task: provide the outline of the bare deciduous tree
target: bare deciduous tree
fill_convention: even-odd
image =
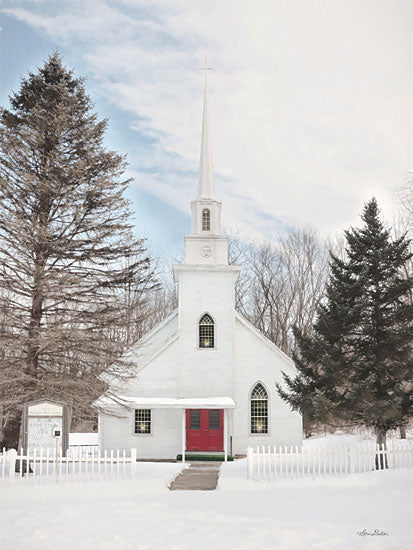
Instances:
[[[248,242],[239,235],[230,235],[230,262],[242,264],[243,268],[236,290],[236,308],[254,325],[284,352],[290,355],[295,349],[295,342],[291,327],[296,326],[307,334],[311,331],[317,306],[323,294],[328,268],[327,246],[319,237],[316,232],[310,229],[297,229],[288,234],[281,235],[274,241],[266,241],[260,244]]]

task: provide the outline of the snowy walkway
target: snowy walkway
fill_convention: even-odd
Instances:
[[[177,490],[215,490],[217,486],[218,478],[221,462],[216,462],[210,461],[208,462],[197,462],[191,463],[190,467],[182,471],[173,481],[170,486],[170,490],[174,491]]]

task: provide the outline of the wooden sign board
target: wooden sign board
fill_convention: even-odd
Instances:
[[[24,448],[26,452],[28,447],[39,452],[42,448],[46,453],[48,448],[52,454],[56,447],[56,439],[53,435],[55,429],[60,430],[61,437],[58,438],[59,452],[65,457],[68,446],[69,428],[70,424],[69,419],[69,408],[67,404],[50,400],[39,400],[34,402],[26,403],[24,409]]]

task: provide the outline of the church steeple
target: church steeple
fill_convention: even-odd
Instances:
[[[212,151],[210,133],[209,107],[208,88],[208,79],[207,72],[212,69],[206,65],[203,69],[205,71],[204,98],[202,130],[201,143],[197,196],[191,203],[192,213],[192,235],[200,235],[204,236],[221,234],[221,202],[216,200],[213,174]]]
[[[205,65],[204,101],[200,158],[197,193],[196,198],[191,202],[192,218],[192,227],[191,234],[185,238],[186,246],[186,264],[228,265],[228,252],[227,239],[221,235],[221,202],[216,199],[214,186],[210,132],[208,85],[207,72],[212,69]]]
[[[210,139],[210,125],[209,116],[208,93],[208,70],[212,70],[207,66],[203,69],[205,72],[203,117],[200,159],[198,183],[198,191],[197,198],[211,198],[215,199],[215,192],[213,174],[212,155]]]

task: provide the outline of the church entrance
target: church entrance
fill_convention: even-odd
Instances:
[[[191,451],[223,451],[223,410],[211,409],[186,409],[186,450]]]

